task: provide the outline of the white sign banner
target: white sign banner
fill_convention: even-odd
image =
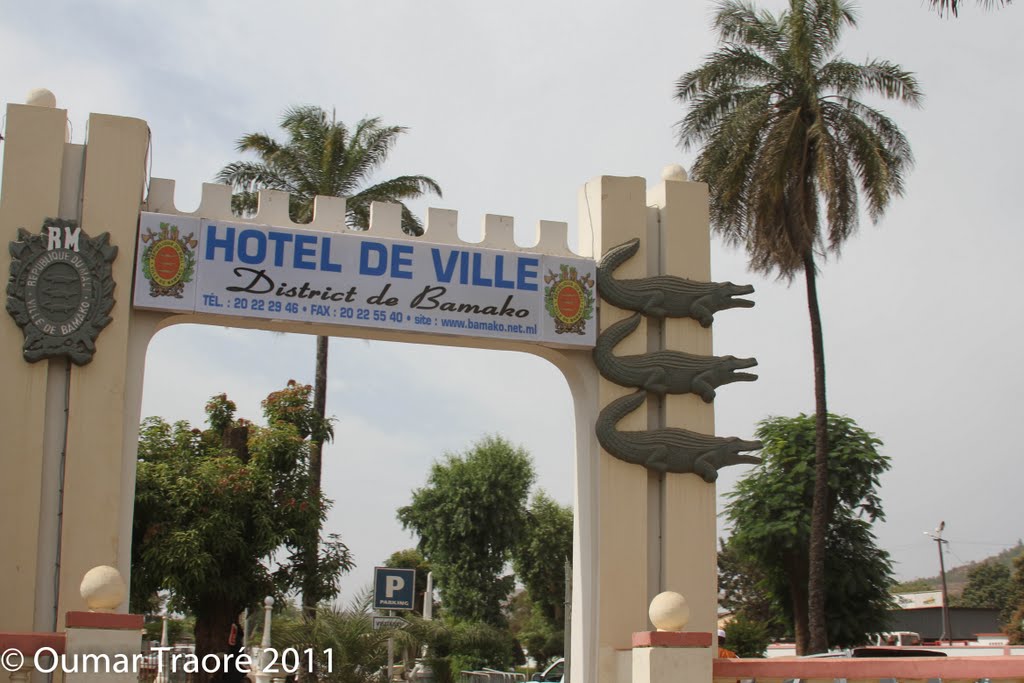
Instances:
[[[560,346],[593,346],[596,335],[596,265],[593,260],[405,240],[380,239],[358,233],[330,233],[147,213],[141,216],[134,305],[140,308],[334,324],[545,343]]]
[[[374,631],[375,630],[388,629],[400,629],[406,627],[409,623],[404,619],[399,617],[385,616],[373,616],[372,621]]]

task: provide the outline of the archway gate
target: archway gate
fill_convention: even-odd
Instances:
[[[0,217],[0,234],[13,245],[3,258],[5,273],[13,264],[19,228],[47,238],[47,249],[78,249],[72,230],[80,226],[82,242],[105,233],[118,252],[110,265],[114,301],[90,362],[80,366],[63,357],[26,362],[26,336],[11,314],[0,321],[0,416],[4,441],[0,451],[0,549],[0,582],[5,592],[0,631],[58,631],[58,614],[84,608],[76,586],[87,569],[107,563],[128,576],[137,443],[146,348],[158,330],[179,323],[217,324],[277,331],[529,352],[547,359],[566,376],[574,400],[576,433],[573,626],[572,634],[573,682],[629,680],[631,635],[649,629],[647,607],[654,594],[670,589],[686,595],[691,611],[689,630],[715,632],[717,602],[715,485],[694,474],[657,472],[613,457],[598,442],[594,427],[603,406],[634,392],[600,376],[588,344],[559,341],[544,297],[546,268],[559,263],[576,264],[580,281],[595,270],[591,253],[573,255],[566,243],[567,225],[541,221],[538,246],[524,248],[514,244],[511,217],[486,216],[484,242],[467,245],[456,236],[456,212],[429,209],[425,236],[411,239],[400,232],[398,206],[374,205],[369,232],[353,233],[345,227],[344,199],[319,197],[312,225],[296,226],[288,218],[288,196],[278,192],[261,192],[258,215],[247,221],[230,215],[230,188],[204,184],[200,209],[188,215],[173,207],[173,181],[145,177],[149,130],[142,120],[92,113],[85,146],[66,142],[67,112],[56,108],[8,104]],[[522,324],[536,326],[531,333],[486,328],[480,337],[417,331],[415,312],[399,305],[364,307],[412,316],[412,322],[358,327],[340,308],[360,309],[371,289],[358,282],[351,301],[323,299],[325,319],[283,308],[268,311],[238,310],[204,289],[195,300],[153,296],[159,287],[179,290],[182,256],[169,242],[184,240],[187,225],[213,230],[212,260],[226,261],[229,227],[234,228],[234,262],[205,272],[206,238],[196,233],[199,275],[191,284],[238,276],[234,266],[273,272],[274,248],[287,248],[292,267],[321,276],[364,266],[370,279],[383,263],[394,293],[409,281],[422,291],[421,266],[435,280],[439,267],[457,293],[461,272],[492,283],[477,304],[500,306],[511,293],[530,310]],[[638,237],[639,250],[615,271],[619,280],[664,274],[706,281],[710,276],[706,187],[677,176],[648,189],[643,178],[599,177],[579,190],[580,244],[599,253]],[[669,426],[714,434],[713,406],[692,393],[648,397],[646,407],[619,420],[618,430],[640,431]],[[615,347],[619,356],[663,348],[710,355],[712,332],[691,318],[642,318],[636,330]],[[376,262],[381,247],[367,247],[366,263],[341,261],[351,244],[401,245]],[[600,309],[601,330],[632,315],[605,302]],[[553,302],[571,323],[578,291]],[[32,320],[45,326],[49,295]],[[503,275],[495,277],[495,255],[504,255]],[[493,259],[474,271],[473,253]],[[160,234],[161,223],[178,225],[176,235]],[[297,301],[274,291],[266,301]],[[305,250],[313,230],[316,254]],[[323,235],[336,237],[324,252]],[[238,295],[258,299],[253,288]],[[74,325],[72,310],[61,319]]]

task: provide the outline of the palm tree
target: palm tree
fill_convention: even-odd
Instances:
[[[290,213],[293,220],[300,223],[312,221],[314,199],[317,195],[346,197],[347,224],[356,229],[368,229],[371,203],[375,201],[402,204],[402,230],[411,235],[423,234],[422,223],[403,203],[430,193],[442,196],[441,188],[432,178],[420,175],[404,175],[370,185],[369,180],[383,163],[406,127],[384,126],[379,118],[363,118],[351,129],[315,105],[287,109],[280,122],[289,139],[282,144],[265,133],[249,133],[238,140],[236,151],[256,153],[259,161],[238,161],[227,165],[215,176],[219,182],[230,184],[235,190],[232,200],[233,210],[244,215],[253,215],[257,209],[258,189],[273,189],[290,193]],[[314,407],[325,426],[328,337],[317,336]],[[318,596],[315,589],[316,550],[309,548],[307,571],[309,575],[303,590],[303,610],[306,615],[314,615]],[[314,434],[310,457],[314,498],[319,494],[321,486],[322,446],[329,434]]]
[[[951,13],[954,17],[958,15],[958,9],[964,0],[929,0],[930,6],[938,11],[940,16],[946,13]],[[1003,7],[1012,3],[1013,0],[977,0],[977,4],[987,10],[997,6]]]
[[[827,641],[824,614],[824,548],[828,522],[827,495],[828,453],[824,347],[816,285],[817,259],[838,252],[858,226],[858,198],[863,195],[869,217],[877,222],[893,197],[903,194],[903,175],[913,163],[910,145],[900,130],[884,113],[857,99],[866,93],[915,105],[920,104],[921,94],[914,76],[884,59],[854,64],[835,56],[842,29],[856,24],[852,6],[845,0],[790,0],[789,9],[776,16],[744,0],[721,0],[713,20],[722,44],[701,67],[680,77],[675,96],[692,106],[677,127],[683,149],[702,145],[691,176],[709,184],[712,224],[728,243],[745,246],[753,270],[788,280],[803,272],[811,325],[816,413],[816,444],[814,504],[809,549],[807,613],[794,615],[800,653],[826,651]]]

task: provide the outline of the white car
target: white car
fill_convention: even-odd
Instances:
[[[562,683],[564,674],[565,663],[564,658],[560,658],[546,668],[543,672],[534,674],[531,680],[547,683]]]

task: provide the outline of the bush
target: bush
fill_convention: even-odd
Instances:
[[[741,615],[739,615],[727,624],[725,628],[727,643],[727,647],[735,652],[739,657],[750,658],[763,658],[769,642],[769,638],[767,630],[762,624],[749,620]]]

